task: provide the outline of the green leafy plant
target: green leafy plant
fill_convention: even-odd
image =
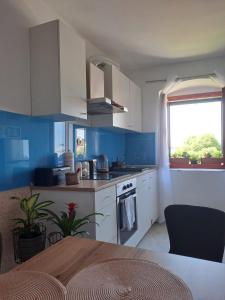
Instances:
[[[193,152],[195,151],[191,151],[189,152],[190,156],[190,160],[192,164],[197,164],[199,162],[200,158],[199,153]]]
[[[204,135],[192,136],[188,137],[186,141],[184,143],[182,147],[176,149],[171,155],[171,157],[178,158],[189,158],[192,160],[199,160],[202,158],[208,157],[217,158],[222,158],[223,156],[221,146],[220,144],[213,134],[202,134]]]
[[[61,230],[63,237],[69,236],[73,236],[84,233],[88,234],[88,232],[84,230],[81,230],[81,226],[82,227],[87,224],[93,223],[97,224],[95,223],[97,222],[91,221],[91,217],[95,215],[99,215],[103,216],[103,214],[99,213],[93,213],[86,216],[82,218],[76,218],[76,212],[77,204],[72,202],[68,204],[67,205],[67,212],[62,211],[60,216],[59,216],[55,213],[54,212],[47,209],[44,210],[51,216],[47,219],[51,221]]]
[[[42,219],[42,220],[47,219],[48,215],[47,211],[45,210],[44,209],[54,203],[53,201],[46,201],[38,202],[39,196],[41,194],[35,194],[27,198],[11,197],[11,199],[15,199],[20,201],[20,207],[23,212],[25,216],[24,218],[16,218],[12,220],[16,221],[15,226],[19,225],[18,226],[18,228],[20,232],[20,237],[25,238],[31,238],[37,236],[41,234],[40,229],[40,225],[39,227],[38,221]]]

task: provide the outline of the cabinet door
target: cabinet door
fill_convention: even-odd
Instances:
[[[153,171],[152,173],[151,171],[151,208],[152,206],[151,213],[151,219],[152,223],[156,221],[157,220],[159,215],[158,214],[158,203],[157,186],[157,171]]]
[[[96,216],[96,221],[99,225],[96,225],[96,240],[117,244],[117,223],[116,204],[116,199],[112,202],[106,206],[101,210],[98,212],[103,214],[103,216]]]
[[[129,115],[130,119],[130,123],[132,127],[132,131],[133,130],[140,132],[142,131],[142,101],[141,88],[138,87],[134,82],[130,81],[130,113]]]
[[[85,44],[78,34],[69,27],[58,20],[56,20],[30,28],[30,52],[31,84],[32,114],[37,116],[44,115],[58,115],[62,114],[83,119],[87,119],[86,86],[86,65]]]
[[[146,234],[149,229],[150,229],[152,221],[152,203],[151,198],[152,200],[151,189],[151,185],[152,185],[150,172],[146,174],[142,175],[137,178],[137,203],[138,221],[138,230],[140,230],[142,237]]]
[[[124,113],[121,113],[113,114],[113,126],[128,129],[131,127],[130,122],[130,113],[132,113],[131,106],[130,108],[129,89],[130,87],[129,78],[127,77],[121,72],[114,67],[113,66],[112,73],[112,99],[119,104],[120,104],[128,108],[128,112]]]
[[[99,98],[103,98],[105,93],[104,92],[104,71],[103,71],[97,67],[92,63],[89,63],[88,68],[88,91],[88,98],[91,99]]]
[[[147,181],[144,176],[140,176],[137,180],[137,204],[138,224],[138,230],[140,233],[140,238],[142,238],[144,236],[148,229],[148,222],[147,218],[148,212],[147,201],[148,203],[147,188]]]
[[[87,118],[86,91],[86,60],[85,43],[83,39],[77,34],[68,26],[60,22],[59,31],[60,58],[60,68],[61,90],[61,105],[62,113],[80,118]]]
[[[96,193],[95,194],[95,211],[97,212],[102,209],[109,204],[116,201],[116,187],[115,185],[101,190]]]

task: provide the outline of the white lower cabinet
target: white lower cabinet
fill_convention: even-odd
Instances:
[[[96,212],[104,214],[102,215],[97,215],[91,219],[99,225],[92,223],[85,226],[81,229],[88,231],[90,235],[85,235],[84,237],[117,244],[117,218],[116,195],[116,185],[113,186],[103,189],[97,192],[60,191],[61,190],[33,190],[33,193],[40,193],[40,200],[50,200],[55,201],[51,208],[51,209],[58,214],[62,211],[67,211],[66,203],[75,202],[78,204],[77,213],[77,217],[81,218],[87,215]],[[131,238],[127,241],[125,245],[132,246],[136,246],[144,236],[158,217],[157,196],[157,170],[153,170],[150,172],[137,176],[137,194],[136,198],[137,216],[137,221],[138,229]],[[54,226],[48,223],[47,226],[47,233],[60,230]]]
[[[51,200],[55,202],[50,209],[59,214],[63,211],[67,211],[67,203],[73,202],[77,203],[78,207],[76,211],[77,213],[77,217],[81,218],[89,214],[96,212],[102,213],[104,216],[97,215],[91,219],[96,222],[100,225],[93,223],[83,226],[82,230],[86,230],[90,234],[83,237],[94,239],[101,241],[113,243],[117,243],[117,226],[116,203],[116,185],[103,189],[97,192],[81,192],[73,191],[45,190],[33,190],[33,193],[40,193],[40,200]],[[47,223],[47,234],[54,231],[60,231],[55,225]]]
[[[138,227],[140,236],[142,236],[141,238],[145,235],[150,228],[153,223],[157,220],[158,216],[158,212],[157,195],[156,190],[157,192],[157,173],[154,169],[152,172],[137,177],[137,215]]]
[[[116,187],[115,185],[113,186],[102,190],[96,193],[95,194],[95,211],[103,214],[103,216],[99,215],[96,216],[96,222],[99,224],[95,226],[95,236],[96,240],[113,243],[117,243],[117,223],[116,200]]]
[[[96,221],[98,224],[95,228],[96,240],[113,243],[117,244],[117,227],[116,206],[116,201],[114,201],[99,211],[99,213],[103,213],[103,216],[96,216]]]

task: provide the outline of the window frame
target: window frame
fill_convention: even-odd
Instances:
[[[205,93],[185,95],[175,96],[167,96],[167,115],[168,141],[168,145],[169,161],[170,169],[225,169],[225,135],[224,137],[225,129],[225,107],[224,98],[222,92],[212,92],[208,93]],[[200,164],[193,164],[188,160],[183,159],[183,164],[181,160],[171,158],[171,145],[170,122],[170,108],[172,105],[176,105],[188,103],[199,103],[212,102],[215,101],[221,101],[221,145],[223,156],[222,158],[216,161],[208,163]]]

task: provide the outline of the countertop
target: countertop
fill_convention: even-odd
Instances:
[[[153,168],[146,168],[144,171],[140,172],[131,173],[114,179],[108,180],[81,180],[80,184],[72,185],[61,185],[44,187],[42,186],[34,186],[33,185],[32,190],[39,190],[60,191],[69,191],[90,192],[96,192],[100,190],[104,189],[117,184],[128,179],[137,177],[147,173],[155,171],[158,168],[154,167],[151,167]]]
[[[122,246],[91,240],[72,237],[68,237],[35,256],[26,262],[16,267],[13,271],[36,271],[48,273],[56,278],[66,285],[71,278],[78,272],[89,265],[95,263],[109,259],[116,258],[130,258],[146,260],[155,262],[162,266],[181,278],[189,287],[192,293],[194,300],[225,300],[225,265],[221,263],[217,263],[193,258],[165,253],[149,251],[137,248]]]

